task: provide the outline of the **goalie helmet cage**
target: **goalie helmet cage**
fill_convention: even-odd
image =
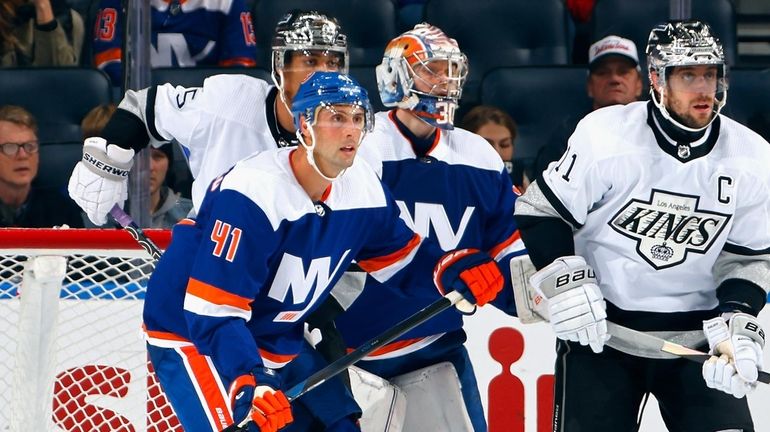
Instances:
[[[155,378],[147,358],[142,328],[142,311],[147,282],[154,266],[153,260],[126,231],[93,229],[0,229],[0,342],[0,430],[20,431],[113,432],[151,432],[182,431]],[[145,230],[146,234],[164,250],[170,240],[170,230]]]

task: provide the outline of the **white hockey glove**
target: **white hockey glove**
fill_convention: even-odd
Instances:
[[[602,352],[605,341],[609,339],[606,322],[606,304],[599,287],[596,283],[595,272],[581,256],[566,256],[557,259],[552,263],[531,276],[530,281],[540,295],[548,300],[548,317],[556,335],[559,339],[578,342],[582,345],[588,345],[596,353]]]
[[[705,362],[702,368],[702,373],[707,386],[732,395],[737,398],[742,398],[756,387],[758,373],[762,368],[762,352],[765,342],[764,332],[756,318],[744,313],[734,313],[727,322],[724,317],[717,317],[703,322],[704,331],[709,343],[711,358]]]
[[[108,211],[116,204],[122,206],[127,197],[127,178],[133,163],[134,149],[125,149],[113,144],[108,145],[105,139],[98,137],[94,137],[84,140],[83,158],[75,167],[69,180],[68,189],[70,197],[81,207],[92,222],[98,225],[106,224]]]

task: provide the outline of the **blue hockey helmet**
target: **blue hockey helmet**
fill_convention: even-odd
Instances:
[[[351,105],[360,106],[365,111],[365,123],[364,130],[368,132],[372,129],[374,123],[373,114],[373,109],[370,103],[367,92],[358,82],[351,77],[339,72],[327,72],[317,71],[308,76],[301,84],[292,102],[291,112],[293,116],[295,126],[299,131],[300,125],[300,117],[304,115],[308,123],[314,124],[316,114],[319,108],[335,105]]]

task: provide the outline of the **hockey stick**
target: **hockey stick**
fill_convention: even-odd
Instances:
[[[372,352],[389,343],[403,334],[453,306],[464,297],[456,291],[452,291],[409,317],[403,320],[383,333],[371,339],[352,352],[331,363],[306,379],[291,387],[284,393],[290,402],[334,377]],[[111,215],[122,227],[128,231],[137,242],[151,255],[157,260],[162,254],[160,250],[144,233],[136,224],[130,216],[116,204],[110,211]],[[247,416],[240,424],[233,424],[225,428],[222,432],[235,432],[240,430],[249,423],[251,417]]]
[[[403,320],[383,333],[371,339],[352,352],[338,359],[304,380],[291,387],[284,393],[290,402],[327,381],[345,370],[350,366],[357,362],[367,355],[392,341],[403,334],[453,306],[459,301],[463,299],[462,295],[456,291],[452,291],[409,317]],[[222,432],[232,432],[239,431],[252,420],[248,416],[239,424],[233,424],[222,430]]]
[[[160,249],[153,241],[149,239],[143,231],[127,213],[116,204],[115,204],[109,213],[121,227],[123,227],[156,261],[160,259],[162,253]]]
[[[616,339],[622,349],[617,347],[612,347],[620,351],[643,357],[649,357],[644,353],[649,351],[651,356],[656,352],[663,352],[699,363],[709,360],[711,356],[698,350],[692,349],[682,345],[674,343],[647,333],[635,330],[607,321],[608,332],[611,336],[611,340]],[[770,384],[770,373],[759,371],[758,381],[763,383]]]

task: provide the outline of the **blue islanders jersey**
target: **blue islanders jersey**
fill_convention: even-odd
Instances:
[[[256,41],[251,16],[243,0],[150,0],[152,37],[151,67],[190,67],[199,65],[218,66],[254,66],[256,62]],[[93,45],[95,66],[108,74],[115,85],[121,82],[121,60],[125,18],[121,14],[121,0],[101,0],[95,24]]]
[[[377,113],[374,132],[366,136],[359,153],[373,167],[392,194],[406,223],[422,236],[437,241],[443,251],[461,248],[476,248],[488,253],[497,260],[506,279],[506,285],[493,304],[511,314],[516,313],[508,269],[510,257],[526,253],[513,218],[516,195],[502,160],[490,145],[480,136],[459,128],[450,131],[438,130],[432,147],[424,157],[418,157],[411,143],[397,128],[394,111]],[[407,287],[395,280],[383,282],[367,276],[363,291],[347,310],[335,319],[348,347],[357,347],[434,301],[436,288],[433,283]],[[427,345],[446,332],[462,329],[462,315],[452,308],[400,337],[397,341],[373,353],[368,359],[378,359],[407,354]]]
[[[277,149],[254,154],[212,182],[196,220],[175,226],[171,244],[158,264],[149,282],[144,311],[144,322],[148,343],[157,347],[180,348],[194,344],[200,353],[210,357],[219,372],[230,380],[261,365],[277,369],[292,360],[300,350],[304,331],[303,318],[323,301],[334,284],[354,260],[376,280],[398,279],[408,287],[431,283],[433,265],[443,253],[431,242],[424,242],[398,216],[398,207],[364,160],[357,160],[326,192],[322,201],[313,203],[296,179],[289,160],[294,149]],[[415,271],[398,271],[411,262],[418,264]]]

